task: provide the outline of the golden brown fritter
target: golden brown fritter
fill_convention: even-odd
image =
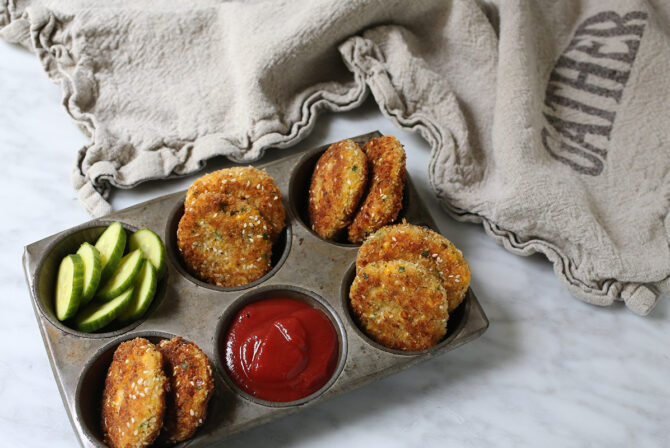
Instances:
[[[309,192],[309,215],[312,229],[323,238],[332,239],[341,231],[349,225],[364,193],[368,176],[368,166],[366,156],[357,143],[351,140],[344,140],[333,144],[322,154],[317,163],[312,176]]]
[[[106,444],[113,448],[146,447],[155,441],[162,426],[166,403],[165,399],[168,383],[163,371],[163,357],[153,344],[142,338],[121,343],[115,352],[106,377],[102,401],[102,424]]]
[[[448,297],[449,305],[449,312],[453,311],[463,300],[468,289],[471,277],[469,267],[461,252],[446,238],[430,229],[406,223],[381,228],[367,239],[359,249],[356,264],[358,273],[365,266],[372,262],[396,260],[407,260],[420,265],[439,277]]]
[[[185,212],[187,212],[198,204],[202,202],[201,196],[206,193],[218,193],[222,203],[236,203],[241,200],[258,210],[263,217],[272,228],[269,233],[273,240],[279,235],[285,226],[285,211],[282,201],[282,195],[273,178],[264,171],[249,166],[247,167],[235,167],[219,170],[205,175],[195,180],[188,190],[185,199]]]
[[[177,233],[177,244],[188,271],[193,275],[208,283],[223,287],[239,286],[255,281],[271,269],[272,243],[268,224],[258,211],[245,201],[232,202],[223,202],[217,193],[202,193],[196,205],[188,209],[179,222]]]
[[[422,350],[437,344],[446,334],[448,315],[447,295],[438,278],[420,265],[404,260],[395,260],[368,264],[360,270],[350,289],[350,300],[351,308],[362,328],[372,339],[387,347],[402,350]]]
[[[349,241],[359,243],[378,229],[394,221],[402,207],[402,202],[406,176],[405,152],[399,141],[394,136],[386,136],[378,138],[372,138],[365,144],[363,149],[371,167],[371,177],[369,189],[361,206],[349,228],[348,235]]]
[[[167,396],[167,409],[164,419],[164,424],[159,437],[159,443],[176,443],[190,438],[203,423],[207,414],[207,406],[214,389],[211,366],[207,357],[197,345],[180,337],[176,337],[169,340],[163,340],[158,345],[158,349],[163,355],[165,361],[164,368],[170,383],[170,390]]]

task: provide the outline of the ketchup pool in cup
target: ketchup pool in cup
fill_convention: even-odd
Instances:
[[[322,311],[302,301],[290,298],[277,297],[265,299],[248,304],[239,310],[228,330],[220,351],[225,355],[225,365],[227,372],[241,390],[259,399],[275,402],[290,402],[309,396],[324,386],[332,376],[337,363],[339,345],[336,331],[330,320]]]

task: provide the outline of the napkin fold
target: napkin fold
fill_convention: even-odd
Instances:
[[[255,160],[268,148],[286,148],[308,135],[320,112],[355,109],[371,92],[384,115],[401,128],[421,133],[433,149],[428,170],[430,183],[445,209],[456,219],[482,223],[486,231],[509,250],[522,255],[542,252],[553,264],[557,276],[577,298],[602,306],[622,299],[636,314],[648,314],[661,294],[670,294],[670,251],[668,243],[670,131],[664,106],[670,92],[670,4],[662,0],[516,0],[324,1],[201,1],[191,3],[162,0],[122,0],[112,3],[93,0],[0,0],[0,37],[24,45],[38,56],[49,76],[62,86],[64,109],[91,139],[78,153],[71,177],[82,203],[93,216],[101,216],[112,210],[106,198],[111,188],[130,188],[144,181],[186,175],[202,169],[209,158],[222,154],[239,163]]]

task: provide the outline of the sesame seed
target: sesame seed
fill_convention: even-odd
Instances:
[[[189,412],[191,416],[194,416],[194,412],[192,408]]]
[[[436,253],[432,254],[433,259],[434,258],[437,258],[439,256],[437,255],[439,254]]]

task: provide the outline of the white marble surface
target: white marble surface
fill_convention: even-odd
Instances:
[[[670,302],[664,298],[648,318],[637,317],[620,305],[602,310],[572,298],[553,275],[551,265],[541,256],[522,258],[510,254],[487,237],[478,225],[456,223],[440,210],[435,200],[431,198],[432,211],[443,232],[463,250],[473,269],[473,286],[492,324],[483,337],[451,353],[302,412],[228,439],[222,446],[338,447],[347,446],[421,447],[432,446],[476,447],[513,447],[618,446],[657,447],[670,446]],[[21,265],[22,246],[90,219],[77,201],[69,179],[75,152],[86,140],[60,107],[60,89],[47,78],[35,57],[0,41],[0,195],[2,206],[0,225],[0,284],[3,308],[0,321],[0,447],[72,447],[78,445],[55,384],[30,303]],[[315,145],[376,129],[397,135],[406,145],[410,173],[425,196],[430,196],[426,180],[428,146],[417,136],[399,132],[368,103],[361,109],[347,114],[322,116],[309,141]],[[194,178],[154,183],[113,195],[113,205],[118,209],[186,187]],[[225,160],[213,160],[207,169],[225,166]]]

